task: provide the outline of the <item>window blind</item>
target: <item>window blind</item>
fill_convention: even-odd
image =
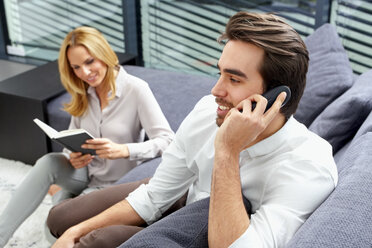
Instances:
[[[85,25],[95,27],[101,31],[115,51],[120,52],[124,52],[124,35],[122,11],[122,0],[82,0],[78,1],[68,0],[38,0],[26,1],[6,0],[5,2],[8,27],[11,43],[11,47],[23,49],[26,57],[32,57],[44,60],[55,60],[58,56],[58,51],[61,43],[66,34],[75,27]],[[12,54],[12,49],[8,53]]]

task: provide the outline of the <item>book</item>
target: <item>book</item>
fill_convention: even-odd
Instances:
[[[91,139],[95,138],[84,129],[72,129],[60,131],[59,132],[45,123],[36,118],[33,121],[43,130],[50,139],[60,144],[69,150],[73,152],[80,152],[83,154],[87,154],[96,155],[95,150],[91,149],[87,149],[81,148],[81,145],[85,143],[87,139]]]

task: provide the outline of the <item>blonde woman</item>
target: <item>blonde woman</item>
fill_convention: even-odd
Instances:
[[[96,155],[76,153],[65,150],[61,153],[49,153],[39,159],[19,187],[5,209],[0,218],[0,247],[4,246],[18,227],[39,205],[47,193],[51,184],[58,184],[62,189],[53,196],[53,203],[56,204],[65,199],[112,184],[143,160],[159,156],[172,140],[174,134],[146,82],[127,73],[118,63],[118,58],[103,36],[98,30],[88,27],[79,27],[69,33],[64,40],[61,47],[58,61],[60,76],[63,85],[71,96],[71,101],[65,105],[65,110],[72,115],[69,129],[83,128],[93,135],[96,139],[89,140],[82,147],[96,150]],[[144,142],[144,132],[150,139]]]

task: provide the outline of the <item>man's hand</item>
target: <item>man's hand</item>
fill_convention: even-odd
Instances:
[[[96,150],[96,154],[101,158],[113,159],[124,158],[128,158],[129,156],[129,152],[128,148],[126,144],[117,144],[106,138],[98,138],[94,139],[86,140],[86,144],[82,145],[82,148],[91,149],[92,149]]]
[[[140,226],[144,224],[145,222],[132,207],[126,199],[115,204],[97,215],[90,218],[76,225],[71,227],[65,231],[61,237],[56,241],[52,248],[71,248],[83,237],[94,230],[105,227],[115,225],[125,225]]]
[[[75,244],[75,240],[78,240],[78,237],[74,237],[77,235],[74,235],[71,231],[71,229],[69,229],[53,244],[52,248],[73,248]]]
[[[273,105],[268,111],[264,113],[268,101],[260,95],[254,95],[240,103],[226,115],[223,123],[218,130],[215,140],[215,154],[212,179],[208,227],[208,239],[209,247],[228,247],[244,233],[250,225],[250,221],[247,213],[245,209],[242,197],[242,190],[239,165],[239,157],[241,151],[259,141],[271,132],[266,130],[264,135],[262,135],[265,130],[277,115],[282,104],[285,98],[285,93],[281,93]],[[252,111],[252,101],[257,102],[256,108]],[[281,126],[277,127],[272,128],[274,132]],[[243,109],[242,114],[238,109]]]
[[[70,153],[70,158],[69,160],[72,166],[76,169],[82,168],[86,166],[91,162],[94,157],[95,156],[93,156],[89,154],[84,154],[84,155],[80,152],[74,152]]]
[[[237,105],[236,108],[232,108],[226,116],[223,123],[219,129],[215,141],[215,146],[216,150],[223,149],[224,151],[228,151],[235,155],[240,153],[241,151],[259,141],[257,139],[260,135],[269,125],[277,115],[284,100],[285,100],[286,95],[283,91],[278,97],[270,109],[264,113],[267,104],[267,100],[263,96],[256,94],[244,100]],[[252,112],[252,102],[257,102],[256,107]],[[242,108],[242,112],[238,111]]]

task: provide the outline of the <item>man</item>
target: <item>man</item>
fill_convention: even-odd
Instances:
[[[152,179],[134,190],[140,183],[117,186],[110,189],[66,202],[51,211],[49,219],[51,230],[55,235],[63,234],[54,247],[85,247],[118,245],[113,243],[103,245],[101,237],[107,241],[128,235],[128,230],[135,234],[134,226],[140,230],[142,225],[154,223],[176,202],[187,192],[187,205],[211,197],[208,212],[208,243],[210,247],[283,247],[307,218],[326,198],[334,188],[337,182],[337,171],[332,156],[332,148],[327,142],[309,131],[292,117],[304,90],[308,63],[308,55],[305,45],[294,29],[274,15],[240,12],[231,17],[219,41],[227,41],[218,63],[220,78],[212,90],[213,97],[209,95],[200,101],[180,126],[174,141],[163,154],[163,160]],[[278,85],[286,85],[291,89],[292,95],[290,101],[281,108],[286,95],[281,93],[271,108],[265,112],[267,101],[261,94]],[[72,219],[64,215],[65,210],[83,215],[83,211],[79,211],[79,206],[85,206],[90,202],[106,202],[110,206],[99,207],[91,206],[92,212],[75,222],[68,220],[67,226],[60,231],[56,228],[63,219]],[[243,197],[252,203],[252,214],[250,218],[245,207]],[[252,111],[252,102],[256,102],[256,107]],[[216,108],[217,118],[214,124]]]

